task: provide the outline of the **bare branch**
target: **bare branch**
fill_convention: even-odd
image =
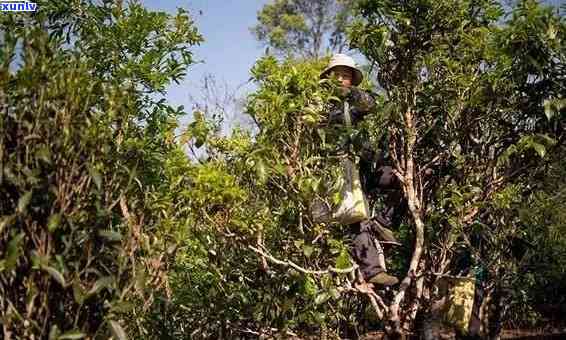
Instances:
[[[305,274],[318,275],[324,275],[330,273],[345,274],[350,273],[356,270],[359,267],[355,264],[351,267],[345,269],[341,269],[330,267],[326,270],[312,270],[306,269],[300,266],[289,260],[280,260],[253,246],[249,245],[248,248],[260,255],[264,257],[271,262],[280,265],[287,267],[290,267],[300,272]]]

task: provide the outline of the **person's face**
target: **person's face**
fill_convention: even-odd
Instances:
[[[338,66],[332,69],[332,73],[341,84],[345,87],[351,87],[352,85],[353,76],[353,72],[351,68],[344,66]]]

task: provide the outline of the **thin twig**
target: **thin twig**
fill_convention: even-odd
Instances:
[[[345,269],[341,269],[330,267],[326,270],[312,270],[306,269],[298,265],[291,261],[287,260],[286,261],[278,259],[257,248],[253,246],[249,245],[248,248],[252,250],[258,254],[264,257],[271,262],[280,265],[287,267],[291,267],[302,273],[306,274],[317,275],[322,275],[327,274],[331,272],[339,274],[346,274],[352,272],[358,268],[358,266],[354,265],[351,267]]]

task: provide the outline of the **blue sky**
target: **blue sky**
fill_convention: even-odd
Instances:
[[[249,71],[253,64],[262,54],[264,49],[254,38],[248,29],[256,23],[257,12],[269,0],[146,0],[142,0],[143,4],[151,9],[175,12],[178,6],[189,10],[198,28],[205,40],[200,46],[194,48],[195,57],[203,62],[192,66],[186,78],[180,85],[174,85],[169,89],[168,98],[173,105],[184,105],[189,112],[193,105],[190,95],[198,97],[201,93],[202,81],[205,74],[212,74],[218,83],[226,86],[230,89],[235,89],[249,79]]]

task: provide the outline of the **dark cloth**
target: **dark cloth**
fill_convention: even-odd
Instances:
[[[406,202],[402,194],[400,183],[398,179],[393,172],[393,167],[386,165],[380,165],[379,160],[371,160],[375,165],[368,165],[368,160],[360,159],[360,177],[363,191],[370,202],[383,198],[382,207],[373,219],[385,227],[389,228],[400,224],[403,213],[406,209]]]
[[[378,258],[382,250],[378,250],[374,243],[373,232],[374,234],[373,226],[375,225],[370,221],[363,221],[351,225],[352,244],[351,249],[352,254],[356,262],[359,266],[364,278],[368,279],[385,270],[379,264]]]
[[[350,105],[350,112],[351,120],[354,125],[363,119],[375,105],[375,100],[372,94],[366,91],[353,87],[351,87],[345,99]],[[343,105],[342,103],[332,103],[328,109],[328,122],[331,124],[344,124]]]
[[[385,270],[379,266],[378,258],[379,251],[373,242],[374,237],[377,233],[375,223],[387,228],[399,225],[401,221],[402,214],[406,209],[406,203],[401,192],[400,182],[393,172],[393,168],[387,165],[383,165],[383,158],[366,159],[362,158],[360,162],[360,175],[363,189],[368,201],[372,202],[381,197],[383,198],[383,206],[370,221],[365,221],[361,222],[359,227],[354,225],[352,227],[353,238],[352,247],[352,253],[354,258],[366,280]]]
[[[374,243],[375,235],[378,233],[376,224],[388,228],[398,225],[406,205],[400,191],[399,181],[393,173],[391,166],[380,166],[375,172],[362,174],[367,177],[366,181],[370,181],[371,185],[365,187],[363,192],[367,193],[371,192],[373,196],[384,195],[384,207],[371,220],[353,224],[351,226],[351,235],[352,239],[351,252],[365,279],[368,279],[385,270],[379,264],[378,257],[382,250],[377,248]]]

